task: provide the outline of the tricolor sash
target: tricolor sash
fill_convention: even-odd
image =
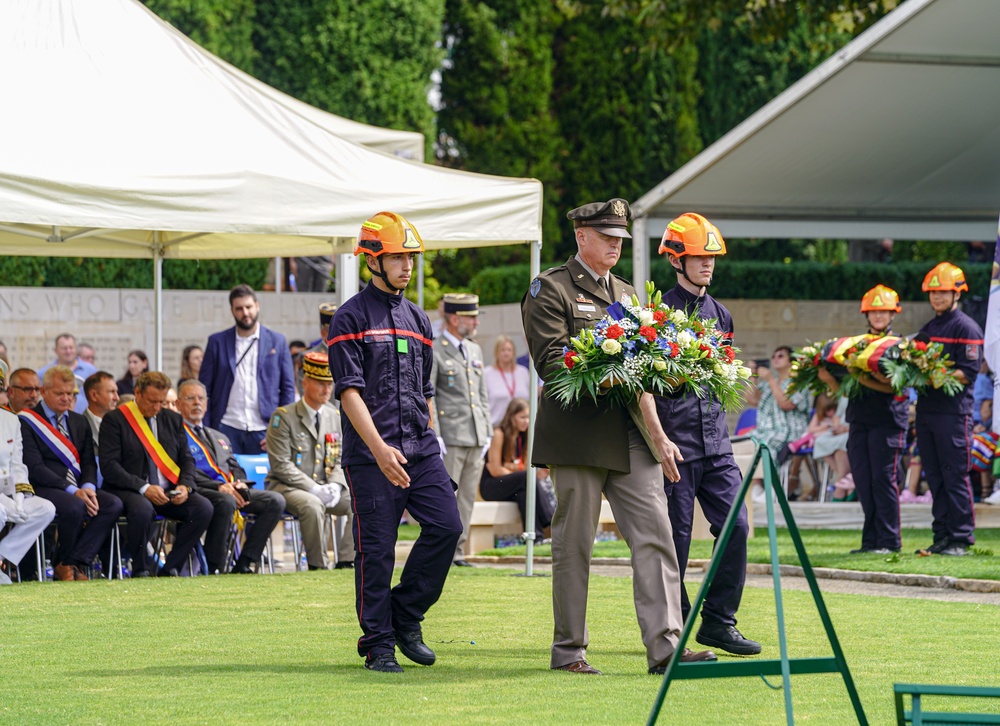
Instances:
[[[188,441],[188,447],[194,459],[197,468],[207,476],[216,481],[223,483],[228,483],[234,480],[233,476],[222,471],[217,465],[209,451],[193,432],[186,422],[184,428],[186,432]]]
[[[845,337],[829,341],[825,344],[821,354],[824,361],[832,364],[845,365],[845,360],[847,353],[860,343],[866,343],[875,337],[869,334],[864,334],[853,336]]]
[[[17,415],[27,422],[43,441],[77,478],[81,477],[80,456],[72,442],[42,416],[32,409],[24,409]]]
[[[180,470],[178,466],[155,438],[145,418],[134,401],[130,402],[120,407],[126,420],[159,471],[173,484],[178,484]]]
[[[857,365],[873,372],[882,372],[878,366],[883,359],[888,361],[897,359],[899,355],[898,345],[902,339],[896,336],[888,335],[871,342],[857,357]]]

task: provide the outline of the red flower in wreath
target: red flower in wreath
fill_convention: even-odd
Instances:
[[[624,335],[624,330],[620,326],[616,324],[611,324],[607,329],[606,333],[606,337],[612,339],[617,339]]]
[[[639,329],[639,334],[643,337],[647,339],[647,341],[652,342],[656,339],[657,335],[655,329],[650,326],[641,326]]]
[[[736,354],[732,347],[727,346],[723,348],[723,353],[725,358],[727,362],[731,363],[735,358]]]
[[[662,324],[666,320],[667,316],[665,312],[661,310],[654,311],[653,317],[654,321],[658,324]]]
[[[669,342],[670,350],[670,357],[673,358],[678,356],[680,352],[680,348],[679,345],[673,342]]]
[[[703,344],[699,346],[699,350],[703,352],[708,352],[707,359],[711,359],[713,356],[711,347],[710,347]]]
[[[572,369],[576,363],[578,358],[574,351],[568,351],[564,357],[564,364],[568,369]]]
[[[926,351],[928,347],[926,342],[922,341],[916,341],[912,344],[914,348],[919,351]]]

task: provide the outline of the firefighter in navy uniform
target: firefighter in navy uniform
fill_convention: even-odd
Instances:
[[[858,497],[865,515],[860,548],[852,550],[852,554],[868,553],[885,554],[899,551],[901,546],[899,500],[902,456],[905,450],[908,424],[908,397],[895,395],[886,378],[880,374],[862,373],[858,380],[865,388],[861,396],[849,402],[846,415],[850,428],[848,439],[848,455]],[[867,320],[869,334],[880,336],[890,335],[893,318],[901,311],[898,293],[880,284],[863,295],[860,310]],[[821,367],[819,376],[834,394],[840,385],[829,371]]]
[[[425,247],[413,226],[401,215],[382,211],[363,223],[354,255],[363,254],[373,276],[370,285],[339,307],[330,326],[329,357],[337,398],[341,401],[343,435],[342,462],[353,502],[356,555],[356,606],[363,634],[357,645],[368,670],[402,673],[393,651],[397,645],[408,659],[425,666],[435,663],[435,653],[423,643],[421,625],[425,612],[439,599],[462,528],[453,485],[441,459],[437,438],[431,427],[429,401],[435,394],[430,380],[433,359],[431,324],[425,313],[402,295]],[[398,585],[390,590],[398,524],[405,508],[421,526],[421,532],[407,560]]]
[[[965,555],[969,546],[975,543],[974,528],[973,493],[970,484],[973,388],[981,361],[984,334],[978,324],[958,309],[957,304],[962,292],[969,289],[962,270],[946,261],[936,266],[926,275],[922,286],[936,315],[922,327],[918,335],[942,344],[944,352],[954,364],[953,375],[965,386],[962,392],[952,397],[931,387],[919,395],[916,412],[917,440],[922,462],[932,496],[933,545],[917,552],[956,556]]]
[[[680,449],[683,459],[678,465],[680,480],[676,484],[664,479],[673,534],[681,576],[682,611],[686,621],[692,607],[682,580],[689,554],[695,501],[696,497],[717,539],[742,485],[742,475],[735,461],[723,411],[719,402],[709,395],[702,398],[682,391],[676,395],[656,397],[657,412],[664,430]],[[732,338],[734,327],[730,312],[706,292],[713,275],[716,257],[726,253],[725,242],[719,230],[700,214],[685,213],[669,223],[659,247],[660,254],[666,254],[677,275],[677,285],[663,295],[663,303],[691,314],[696,310],[702,319],[717,319],[717,328]],[[745,581],[748,523],[743,503],[717,573],[707,594],[702,611],[702,623],[696,635],[697,643],[740,655],[754,655],[761,651],[760,644],[743,636],[735,627]]]

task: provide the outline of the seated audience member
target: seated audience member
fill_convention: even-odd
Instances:
[[[835,488],[834,498],[838,500],[846,498],[853,489],[853,482],[849,480],[850,468],[847,452],[847,443],[849,427],[843,420],[847,405],[847,398],[841,398],[839,403],[826,394],[819,394],[816,399],[814,413],[807,430],[813,437],[813,458],[824,461],[834,473]]]
[[[96,368],[95,360],[96,356],[96,352],[94,346],[89,343],[81,341],[77,347],[77,352],[79,359]]]
[[[326,354],[310,352],[302,356],[304,374],[302,399],[293,404],[277,408],[271,417],[266,436],[270,471],[266,478],[266,488],[284,495],[287,511],[299,518],[309,570],[328,569],[325,519],[327,514],[348,515],[348,525],[339,544],[337,568],[353,568],[355,555],[350,497],[343,471],[340,464],[341,428],[339,411],[328,404],[333,382]]]
[[[194,479],[197,491],[212,503],[214,514],[206,534],[205,553],[209,573],[225,572],[229,536],[236,510],[255,516],[254,524],[247,530],[246,540],[239,557],[232,568],[233,574],[251,573],[250,563],[259,561],[272,531],[280,520],[285,507],[284,497],[275,492],[251,489],[246,480],[246,473],[237,463],[230,440],[219,431],[202,425],[208,401],[205,387],[196,379],[190,379],[180,385],[178,404],[184,423],[188,446],[195,463]]]
[[[193,379],[197,381],[204,354],[203,349],[197,345],[189,345],[184,348],[182,356],[180,375],[178,382],[178,392],[185,381]]]
[[[32,369],[23,368],[14,370],[10,375],[9,382],[7,389],[10,410],[15,414],[27,408],[34,408],[41,399],[41,384],[38,375]]]
[[[994,393],[994,377],[985,359],[981,364],[979,373],[973,386],[973,432],[977,433],[992,430],[992,401]],[[990,404],[990,419],[984,418],[983,408],[988,400]]]
[[[88,580],[83,568],[90,566],[103,547],[123,510],[122,503],[116,496],[97,488],[97,467],[90,425],[84,416],[71,410],[72,391],[75,385],[75,377],[72,370],[64,366],[49,367],[43,377],[42,400],[34,409],[26,409],[20,412],[23,444],[23,459],[36,495],[51,502],[57,511],[57,548],[53,559],[55,578],[62,581]]]
[[[134,386],[137,379],[142,373],[149,370],[148,358],[144,351],[136,349],[129,352],[127,359],[127,368],[122,378],[117,382],[119,395],[134,393]]]
[[[37,375],[40,379],[51,366],[60,365],[70,368],[77,377],[82,381],[97,370],[93,364],[85,361],[78,356],[75,338],[71,333],[64,333],[57,336],[54,349],[57,356],[55,360],[41,368],[37,371]],[[78,413],[82,413],[86,406],[86,402],[80,397],[73,409]]]
[[[515,398],[509,403],[499,424],[494,430],[480,484],[480,494],[485,501],[515,501],[520,511],[523,525],[527,532],[526,517],[526,494],[527,474],[526,467],[527,431],[529,423],[529,404],[525,399]],[[547,470],[539,469],[536,473],[535,521],[534,527],[537,542],[544,537],[543,530],[551,525],[553,509],[541,482],[548,474]]]
[[[8,351],[6,344],[2,341],[0,341],[0,360],[7,364],[8,368],[9,368],[10,363]]]
[[[171,380],[161,372],[144,372],[135,381],[135,400],[120,406],[102,419],[100,438],[101,466],[104,477],[104,488],[117,495],[123,502],[127,521],[127,548],[132,558],[133,577],[149,576],[146,545],[151,535],[154,516],[159,515],[178,521],[177,533],[171,550],[158,574],[177,575],[212,519],[213,509],[209,501],[194,491],[195,464],[189,450],[181,416],[163,407]]]
[[[117,403],[116,408],[120,408],[128,403],[135,401],[135,395],[131,393],[126,394],[121,394]]]
[[[168,390],[164,405],[167,409],[179,413],[179,410],[177,405],[178,397],[176,390],[172,387]]]
[[[84,394],[88,402],[88,407],[83,414],[90,426],[93,439],[95,456],[99,456],[99,435],[102,418],[117,407],[119,396],[116,383],[113,375],[105,371],[98,371],[87,378],[84,384]]]
[[[499,426],[507,410],[508,404],[515,398],[530,399],[530,374],[527,368],[519,365],[516,360],[516,352],[514,342],[509,336],[501,335],[496,338],[494,349],[494,364],[483,369],[490,406],[490,417],[493,427]]]
[[[0,409],[10,410],[9,405],[9,400],[7,392],[6,381],[8,379],[9,369],[9,365],[4,358],[0,357],[0,377],[4,381],[3,385],[0,385]]]
[[[809,419],[809,392],[801,391],[788,395],[786,391],[791,382],[791,348],[780,345],[773,353],[771,359],[772,370],[762,365],[758,367],[758,385],[747,393],[747,403],[758,409],[755,436],[766,444],[775,460],[786,445],[802,436],[807,430]],[[763,501],[762,479],[754,477],[754,501]],[[798,489],[797,475],[789,474],[789,490]]]
[[[7,410],[0,410],[0,530],[8,523],[13,526],[0,541],[0,562],[7,561],[17,566],[55,516],[56,511],[51,502],[35,496],[22,457],[22,438],[21,425],[17,416]],[[11,579],[5,571],[0,568],[0,585],[11,584]],[[0,388],[5,388],[5,380],[0,376]]]

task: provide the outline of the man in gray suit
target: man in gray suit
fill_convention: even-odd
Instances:
[[[542,396],[534,432],[533,466],[550,466],[558,502],[552,522],[552,587],[555,628],[549,667],[575,673],[601,674],[585,660],[589,638],[586,615],[590,561],[603,493],[607,497],[619,528],[630,549],[634,578],[634,600],[650,674],[662,674],[676,649],[682,627],[679,572],[661,473],[677,482],[680,452],[662,430],[650,393],[626,407],[604,398],[587,398],[564,408],[552,397]],[[563,363],[564,349],[581,330],[594,325],[613,302],[635,292],[629,281],[609,273],[620,257],[630,212],[628,201],[616,199],[585,205],[566,214],[573,222],[579,252],[564,264],[541,273],[532,282],[521,304],[523,324],[536,370],[542,379]],[[713,652],[684,650],[682,662],[717,660]]]
[[[303,357],[303,398],[292,405],[279,407],[271,417],[266,436],[270,471],[265,480],[267,488],[284,495],[287,510],[299,519],[309,570],[329,569],[325,521],[328,514],[348,516],[348,524],[340,540],[336,569],[354,568],[355,550],[352,529],[351,499],[341,465],[341,429],[339,412],[328,403],[333,384],[326,353],[308,352]]]
[[[252,489],[247,483],[245,470],[237,463],[230,439],[220,432],[202,424],[208,402],[205,386],[196,379],[187,379],[179,387],[177,405],[183,418],[188,447],[195,461],[196,468],[194,480],[197,491],[213,504],[213,517],[206,532],[205,551],[209,574],[226,573],[226,557],[235,511],[254,516],[240,554],[230,571],[234,574],[246,574],[251,572],[251,564],[259,561],[272,531],[277,525],[285,508],[284,498],[279,493]]]
[[[464,558],[464,550],[469,531],[471,517],[484,464],[484,447],[492,440],[482,348],[471,339],[478,326],[478,296],[469,294],[445,294],[443,299],[445,328],[433,344],[433,365],[431,379],[435,392],[432,424],[443,443],[444,463],[449,475],[457,485],[458,508],[463,526],[463,533],[457,545],[453,566],[471,566]]]

